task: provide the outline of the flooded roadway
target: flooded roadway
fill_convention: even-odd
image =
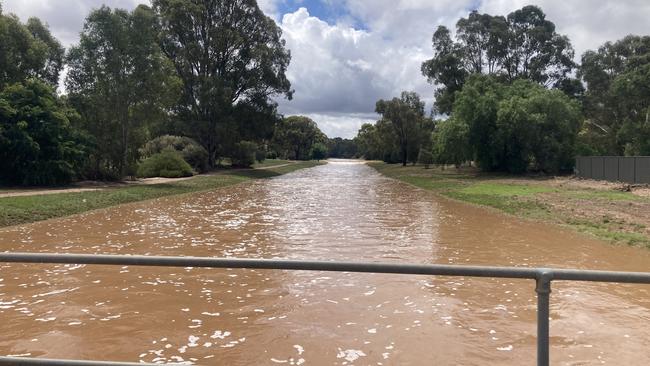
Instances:
[[[0,355],[156,362],[183,362],[210,365],[529,365],[535,364],[535,297],[533,281],[290,271],[52,265],[0,264]],[[0,250],[38,252],[167,255],[521,266],[543,266],[636,271],[650,270],[650,251],[605,244],[557,227],[525,221],[445,199],[382,176],[362,163],[332,162],[327,165],[208,192],[135,203],[56,220],[0,230]],[[650,286],[556,282],[551,295],[551,363],[563,365],[610,364],[650,364]]]

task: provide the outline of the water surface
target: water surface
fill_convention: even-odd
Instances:
[[[535,364],[535,281],[291,271],[55,265],[0,264],[0,354],[38,357],[233,365],[486,365],[531,365]],[[382,176],[358,162],[335,161],[323,166],[207,192],[129,204],[70,217],[0,230],[0,250],[37,252],[166,255],[420,263],[563,267],[610,270],[649,271],[650,251],[609,245],[558,227],[520,220],[485,209],[443,199],[430,193]],[[648,286],[555,282],[551,299],[552,364],[568,365],[603,364],[650,364],[650,295]]]

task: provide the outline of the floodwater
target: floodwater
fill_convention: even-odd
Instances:
[[[183,362],[210,365],[534,365],[536,301],[533,280],[484,279],[292,271],[62,265],[0,264],[0,355],[154,362]],[[327,165],[218,190],[120,206],[79,215],[0,230],[1,251],[202,256],[388,262],[562,267],[611,270],[649,271],[650,251],[609,245],[555,226],[519,220],[488,210],[447,200],[382,176],[364,164],[336,160]],[[649,286],[554,282],[551,298],[551,363],[561,365],[609,364],[626,365],[650,364],[650,291]]]

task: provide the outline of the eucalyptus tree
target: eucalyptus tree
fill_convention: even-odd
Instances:
[[[439,113],[449,114],[452,108],[455,93],[461,89],[470,74],[485,74],[497,76],[501,81],[510,83],[518,79],[527,79],[548,87],[576,89],[576,83],[571,83],[570,73],[576,68],[573,61],[574,51],[567,37],[556,32],[554,23],[546,19],[544,12],[537,6],[526,6],[509,14],[505,17],[480,14],[476,11],[472,11],[467,18],[461,18],[456,25],[456,39],[453,40],[449,29],[440,25],[432,36],[434,56],[422,64],[422,72],[431,83],[438,85],[435,106]]]
[[[19,83],[11,84],[0,91],[0,184],[42,185],[65,184],[76,178],[87,155],[86,138],[72,126],[72,121],[78,118],[76,112],[67,106],[55,93],[52,87],[37,78],[31,78]]]
[[[205,147],[209,154],[209,161],[212,166],[227,145],[233,145],[237,122],[232,112],[238,104],[267,104],[272,95],[292,96],[291,86],[285,74],[290,61],[290,55],[281,36],[281,29],[260,10],[255,0],[153,0],[152,4],[159,16],[163,35],[161,45],[166,55],[172,60],[176,70],[183,82],[183,95],[177,110],[188,132]]]
[[[166,118],[171,106],[176,102],[180,83],[176,77],[171,63],[160,50],[156,14],[147,6],[141,5],[131,12],[104,6],[91,12],[87,18],[78,45],[72,47],[67,56],[69,67],[66,83],[70,101],[82,115],[83,127],[94,137],[97,148],[93,155],[94,173],[97,177],[118,177],[134,173],[139,149],[148,138],[148,130],[152,124]]]
[[[309,160],[312,148],[318,143],[324,144],[327,140],[326,135],[320,130],[315,122],[309,118],[304,116],[290,116],[285,118],[276,126],[273,138],[273,143],[283,152],[285,157],[297,160]]]
[[[421,135],[422,125],[425,119],[424,104],[417,93],[404,91],[399,98],[394,98],[391,100],[379,100],[376,104],[376,112],[381,115],[382,120],[389,123],[397,139],[397,144],[399,147],[400,160],[404,166],[410,161],[416,161],[421,142]]]
[[[579,75],[587,87],[584,100],[585,123],[581,136],[585,154],[619,155],[650,154],[650,111],[650,43],[650,36],[635,36],[631,35],[614,42],[607,42],[597,49],[588,51],[583,54]]]
[[[3,14],[0,7],[0,88],[12,83],[21,82],[29,78],[39,78],[53,87],[57,86],[60,72],[63,67],[64,49],[60,43],[50,32],[47,26],[42,23],[38,18],[29,18],[26,24],[21,23],[19,19],[13,14]]]

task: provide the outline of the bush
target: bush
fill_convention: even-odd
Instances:
[[[73,127],[71,121],[79,116],[65,105],[50,86],[36,79],[30,79],[22,83],[10,85],[0,92],[0,182],[4,184],[31,185],[57,185],[66,184],[75,179],[82,168],[88,154],[88,138]]]
[[[237,167],[242,167],[246,168],[250,167],[255,163],[256,153],[258,149],[257,145],[253,142],[247,141],[241,141],[236,144],[231,157],[232,166]]]
[[[174,178],[192,176],[193,172],[191,167],[181,156],[179,152],[168,150],[155,154],[146,159],[138,166],[137,176],[146,178],[153,177],[159,177]]]
[[[325,158],[327,154],[328,149],[327,148],[323,143],[316,143],[312,146],[311,153],[311,158],[318,161]]]
[[[155,154],[168,150],[180,152],[182,158],[196,171],[200,173],[206,172],[208,169],[208,151],[194,140],[190,138],[182,136],[164,135],[153,139],[145,144],[139,151],[142,158],[148,158]]]
[[[194,143],[186,146],[180,152],[183,159],[197,172],[202,173],[208,171],[208,154],[207,150],[198,144]]]
[[[276,151],[269,151],[268,153],[267,151],[266,158],[269,159],[277,159],[278,157],[278,155]]]

